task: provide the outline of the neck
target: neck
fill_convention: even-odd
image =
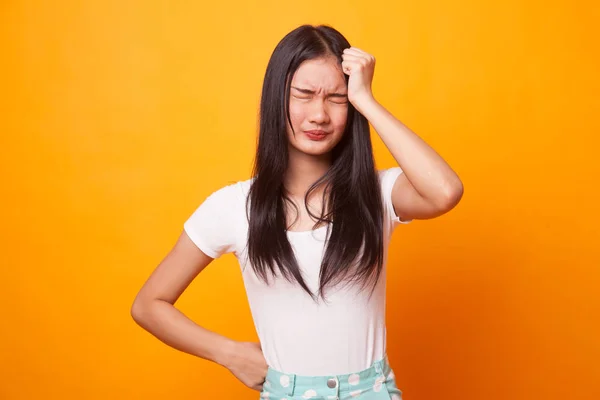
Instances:
[[[307,191],[312,184],[324,175],[329,169],[331,165],[331,154],[329,153],[317,156],[306,154],[290,149],[288,165],[284,180],[284,184],[287,191],[293,198],[303,199]],[[323,189],[319,188],[314,191],[313,195],[322,195]]]

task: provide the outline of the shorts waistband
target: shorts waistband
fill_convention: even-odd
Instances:
[[[289,396],[299,395],[312,396],[324,396],[330,398],[336,398],[343,394],[352,392],[357,393],[369,389],[381,387],[389,379],[394,379],[393,372],[389,363],[388,356],[386,355],[366,369],[353,373],[339,375],[307,376],[281,372],[269,367],[267,373],[264,385],[264,390],[274,393]]]

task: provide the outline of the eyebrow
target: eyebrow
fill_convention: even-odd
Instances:
[[[316,92],[312,90],[300,88],[292,86],[290,86],[294,89],[300,92],[307,94],[315,94]],[[327,97],[332,97],[347,98],[347,94],[341,93],[331,93],[327,95],[329,96]]]

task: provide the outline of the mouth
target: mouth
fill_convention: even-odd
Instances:
[[[322,130],[312,130],[310,131],[304,131],[304,132],[309,139],[314,140],[321,140],[325,138],[329,133]]]

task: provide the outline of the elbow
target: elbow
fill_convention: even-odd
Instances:
[[[168,303],[160,299],[146,294],[142,296],[138,294],[136,298],[133,302],[130,308],[130,314],[132,318],[137,324],[146,329],[155,321],[160,312],[163,303]]]
[[[141,319],[143,314],[140,303],[139,301],[135,300],[131,306],[130,309],[130,315],[135,322],[139,324],[139,322]]]
[[[461,181],[457,179],[457,182],[446,186],[440,201],[440,208],[446,212],[454,208],[461,200],[463,196],[464,192],[464,187]]]
[[[149,306],[149,302],[142,299],[138,296],[133,302],[130,308],[130,315],[135,322],[139,325],[143,325],[143,322],[148,314]]]

